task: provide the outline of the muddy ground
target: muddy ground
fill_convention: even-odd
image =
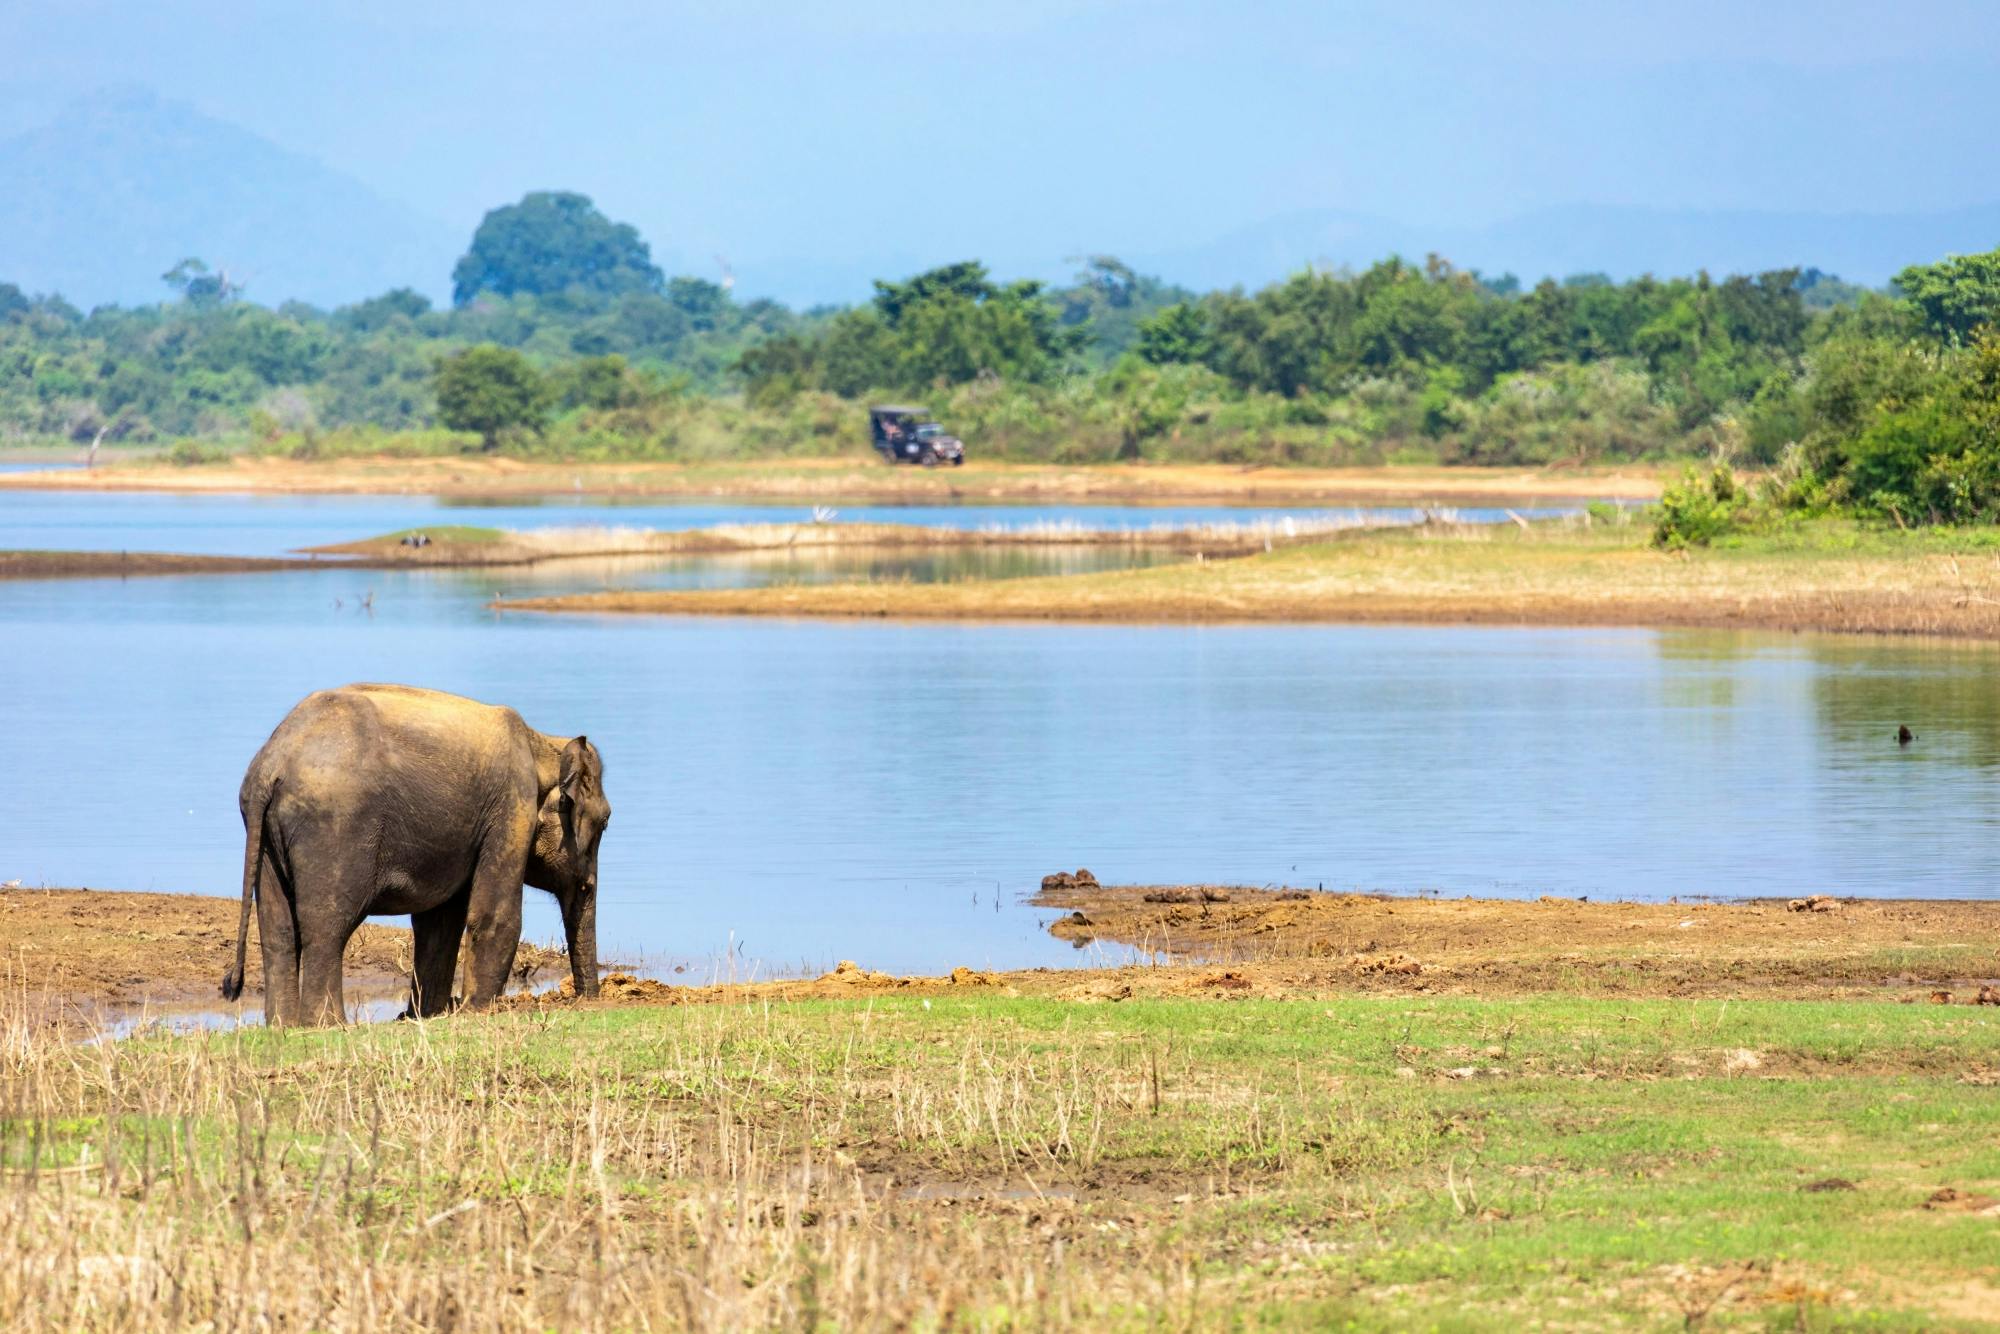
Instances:
[[[1033,902],[1061,912],[1049,929],[1081,949],[1197,964],[1198,987],[1259,994],[1350,988],[1485,994],[1560,992],[1654,996],[1931,999],[1934,992],[1972,1003],[1983,987],[2000,987],[2000,902],[1812,898],[1720,903],[1622,903],[1544,897],[1535,901],[1393,897],[1217,886],[1107,886],[1051,885]]]
[[[1051,933],[1078,946],[1082,967],[902,977],[849,962],[818,978],[713,987],[674,986],[614,971],[604,981],[604,1003],[679,1003],[722,1000],[843,998],[885,992],[924,993],[974,987],[1092,1002],[1139,996],[1276,997],[1372,992],[1493,995],[1556,993],[1611,996],[1800,999],[1870,998],[1929,1003],[2000,1003],[2000,902],[1851,900],[1783,901],[1651,904],[1381,897],[1209,886],[1085,886],[1046,889],[1032,901],[1051,912]],[[218,980],[232,957],[237,907],[235,899],[82,890],[0,890],[0,966],[10,987],[76,1006],[194,1008],[216,1004]],[[346,956],[349,993],[382,993],[404,985],[410,936],[403,928],[371,924],[358,933]],[[559,954],[525,945],[521,971],[544,980],[560,969]],[[570,1004],[569,983],[553,992],[512,1004]],[[248,993],[260,986],[253,934]]]
[[[320,567],[324,563],[292,559],[194,555],[172,553],[0,550],[0,579],[113,578],[167,575],[258,573]]]
[[[1720,903],[1653,904],[1386,897],[1217,886],[1088,886],[1045,889],[1032,902],[1055,913],[1048,929],[1079,948],[1081,968],[986,972],[960,968],[942,977],[900,977],[848,962],[818,978],[718,987],[671,987],[616,973],[605,981],[606,1001],[678,1003],[728,999],[833,999],[892,991],[921,994],[972,986],[1083,1001],[1169,996],[1286,998],[1365,993],[1797,999],[1885,999],[1915,1003],[2000,1004],[2000,902],[1807,899]],[[568,1003],[565,988],[523,1004]]]
[[[118,1008],[142,1005],[168,1010],[220,1007],[219,981],[234,957],[239,900],[216,897],[78,889],[0,889],[0,977],[12,991],[48,1001],[53,1007]],[[345,978],[350,995],[397,991],[404,986],[411,960],[411,934],[403,927],[368,923],[350,941],[345,958]],[[261,969],[253,919],[244,995],[251,1000],[261,994]],[[540,971],[558,956],[537,947],[525,945],[520,963]]]

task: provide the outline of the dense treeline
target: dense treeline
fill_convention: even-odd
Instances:
[[[879,394],[923,395],[980,456],[1080,461],[1125,458],[1332,463],[1418,460],[1537,463],[1686,456],[1741,460],[1770,470],[1788,507],[1857,507],[1906,522],[1990,520],[2000,508],[2000,349],[1988,332],[2000,308],[2000,251],[1907,268],[1889,293],[1863,291],[1812,270],[1622,282],[1586,275],[1525,287],[1430,259],[1421,266],[1390,258],[1359,273],[1308,271],[1257,292],[1186,293],[1098,255],[1065,287],[999,280],[972,261],[877,285],[873,300],[851,308],[795,312],[770,301],[736,302],[726,284],[663,275],[635,230],[607,220],[582,195],[537,194],[488,215],[456,269],[449,310],[404,289],[331,311],[253,305],[196,259],[168,271],[173,299],[153,307],[88,312],[0,284],[0,433],[16,438],[244,440],[286,450],[499,448],[587,457],[692,457],[851,450],[860,444],[858,402]],[[1703,484],[1707,512],[1744,503]]]

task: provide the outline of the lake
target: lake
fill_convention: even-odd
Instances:
[[[486,500],[407,495],[328,496],[0,491],[0,547],[51,550],[115,550],[274,557],[307,546],[331,544],[429,525],[459,524],[510,529],[602,526],[688,529],[730,524],[804,521],[813,513],[811,503],[659,498],[553,497],[537,500]],[[835,503],[840,520],[963,528],[1018,528],[1056,520],[1091,529],[1127,530],[1207,524],[1239,524],[1290,517],[1306,524],[1419,521],[1425,511],[1410,506],[1308,507],[1192,505],[1073,505],[1003,504],[913,505]],[[1502,522],[1508,511],[1491,507],[1462,507],[1449,511],[1466,522]],[[1578,502],[1513,511],[1531,519],[1580,510]]]
[[[0,850],[0,880],[235,894],[243,840],[234,797],[246,762],[289,706],[311,689],[357,680],[403,680],[512,704],[547,731],[586,731],[602,746],[616,818],[603,848],[600,922],[605,956],[745,974],[856,961],[901,972],[1075,962],[1021,901],[1045,872],[1086,866],[1108,881],[1209,881],[1454,894],[1634,896],[1804,894],[1991,897],[2000,863],[2000,661],[1993,646],[1712,632],[1538,628],[924,624],[498,615],[484,605],[494,592],[526,585],[523,571],[324,571],[240,576],[0,583],[0,715],[9,741],[4,781],[13,824]],[[128,549],[264,551],[440,520],[415,498],[321,499],[56,497],[39,534],[145,532]],[[853,566],[772,567],[741,559],[551,566],[532,575],[536,588],[829,577]],[[1008,508],[1014,522],[1105,522],[1098,509]],[[530,891],[530,937],[560,935],[550,900]],[[7,529],[0,546],[83,546]],[[889,577],[950,577],[964,571],[869,565]],[[764,507],[652,506],[681,516]],[[1115,522],[1154,523],[1161,510],[1116,510]],[[1905,721],[1920,734],[1906,750],[1892,736]],[[34,509],[0,496],[9,523]]]

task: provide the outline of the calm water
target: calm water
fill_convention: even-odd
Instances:
[[[1045,871],[1085,865],[1108,880],[1270,882],[1401,891],[1612,896],[1835,894],[1992,896],[2000,857],[2000,657],[1989,647],[1710,633],[1547,629],[933,625],[496,616],[483,603],[522,573],[380,572],[0,584],[0,791],[10,812],[0,880],[234,894],[243,838],[234,799],[244,764],[290,705],[313,688],[355,680],[401,680],[512,703],[549,731],[587,731],[603,746],[617,818],[602,855],[605,953],[712,961],[737,942],[741,970],[856,960],[897,970],[1069,961],[1020,901]],[[540,575],[536,587],[768,579],[769,565],[689,561],[571,566]],[[214,509],[217,550],[249,549],[262,503],[235,501]],[[366,500],[330,526],[342,535],[403,525],[396,501]],[[547,899],[531,892],[531,936],[560,934]],[[1904,752],[1891,735],[1906,720],[1922,737]],[[89,527],[89,505],[63,522]]]
[[[656,499],[621,501],[589,496],[483,502],[420,496],[277,496],[0,492],[0,547],[51,550],[116,550],[264,556],[428,525],[461,524],[511,529],[606,526],[688,529],[724,524],[797,521],[810,517],[810,504]],[[836,505],[840,520],[970,528],[1027,526],[1057,519],[1088,528],[1123,530],[1199,524],[1236,524],[1291,516],[1303,523],[1355,522],[1363,518],[1403,522],[1421,519],[1423,511],[1408,507],[1323,508],[1202,506]],[[1504,522],[1505,510],[1465,507],[1454,512],[1467,522]],[[1581,504],[1515,511],[1529,518],[1571,512]]]

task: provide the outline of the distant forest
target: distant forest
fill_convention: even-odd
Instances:
[[[1084,257],[1068,286],[1002,281],[971,261],[877,284],[872,302],[798,312],[769,301],[737,302],[723,284],[662,273],[642,237],[574,193],[537,193],[487,214],[455,269],[449,310],[402,289],[328,311],[296,303],[265,309],[196,257],[166,271],[159,305],[89,311],[0,282],[0,439],[174,443],[175,456],[195,461],[225,447],[311,454],[495,449],[583,458],[705,458],[854,451],[862,443],[860,404],[875,396],[924,397],[978,456],[1074,462],[1137,459],[1329,464],[1419,461],[1534,464],[1705,456],[1791,470],[1806,491],[1914,516],[1992,517],[2000,454],[1985,437],[2000,430],[2000,360],[1988,329],[2000,310],[2000,252],[1911,265],[1879,293],[1810,269],[1616,282],[1590,273],[1527,283],[1457,268],[1444,258],[1386,259],[1360,272],[1306,271],[1258,291],[1190,292],[1134,272],[1112,256]]]

